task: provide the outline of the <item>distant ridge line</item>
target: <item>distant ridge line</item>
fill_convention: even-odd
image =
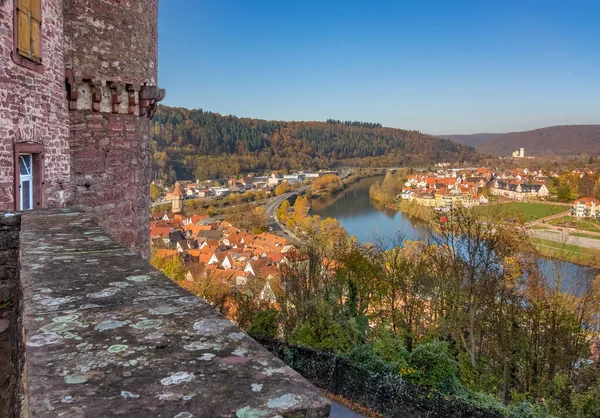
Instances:
[[[480,153],[502,156],[509,156],[513,151],[523,147],[527,156],[547,157],[552,156],[577,156],[586,155],[594,157],[600,155],[600,124],[588,124],[584,125],[558,125],[525,131],[500,134],[487,133],[463,135],[436,135],[463,145],[473,146]]]

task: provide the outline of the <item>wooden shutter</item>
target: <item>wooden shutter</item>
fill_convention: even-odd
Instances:
[[[27,58],[37,62],[41,62],[41,0],[18,0],[17,11],[18,31],[17,35],[18,49],[19,54]]]
[[[41,4],[41,0],[28,0],[30,4],[31,18],[30,17],[31,35],[31,59],[37,62],[41,62]]]
[[[18,53],[23,56],[29,58],[31,57],[31,31],[30,8],[30,4],[31,0],[18,0],[17,11],[18,33],[17,31]]]

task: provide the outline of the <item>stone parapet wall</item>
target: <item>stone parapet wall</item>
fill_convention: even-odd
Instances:
[[[18,317],[20,296],[18,271],[19,273],[19,243],[21,218],[20,214],[0,212],[0,417],[12,416],[14,407],[18,404],[17,391],[18,376],[20,372],[20,357]]]
[[[23,213],[21,227],[21,264],[20,277],[23,290],[23,335],[25,343],[24,391],[23,414],[36,417],[79,416],[101,417],[106,416],[222,417],[325,417],[329,415],[330,403],[309,383],[204,302],[178,286],[144,260],[109,238],[105,232],[92,221],[91,215],[63,209]]]
[[[21,213],[8,213],[0,212],[0,303],[6,300],[12,293],[8,289],[13,287],[16,282],[18,267],[19,240]]]

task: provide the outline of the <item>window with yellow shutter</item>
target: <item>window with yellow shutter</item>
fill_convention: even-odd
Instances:
[[[42,60],[41,53],[41,26],[42,22],[41,9],[41,0],[16,0],[15,21],[15,38],[16,52],[18,56],[34,62],[32,63],[40,64]],[[35,69],[22,60],[18,63],[25,65],[30,68]]]

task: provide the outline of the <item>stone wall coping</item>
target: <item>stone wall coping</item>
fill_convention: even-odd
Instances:
[[[86,417],[122,416],[133,417],[327,417],[331,404],[313,386],[206,303],[178,286],[140,257],[115,242],[85,214],[69,208],[23,212],[21,227],[21,283],[23,296],[22,315],[25,361],[22,379],[24,416],[47,417],[53,416]]]

